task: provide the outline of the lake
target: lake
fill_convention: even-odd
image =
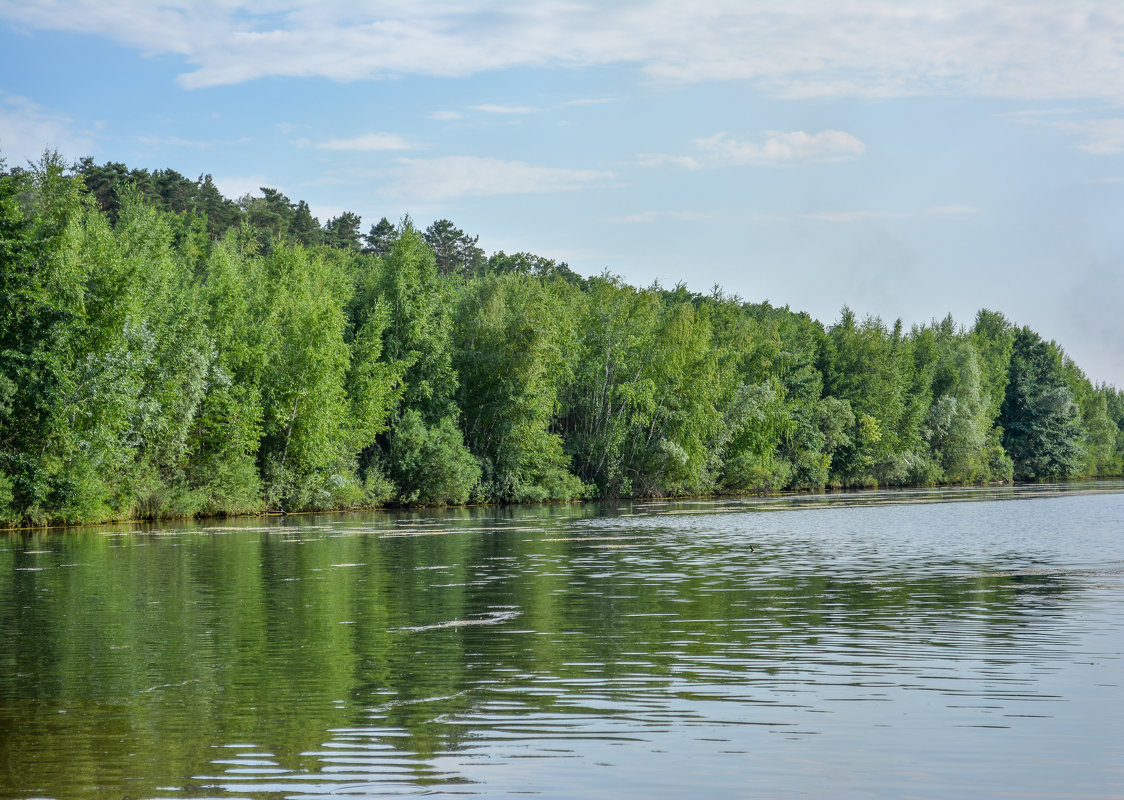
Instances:
[[[0,536],[0,796],[14,798],[287,798],[429,796],[860,798],[1028,797],[1124,797],[1124,482],[1059,486],[857,493],[779,498],[488,508],[270,518],[189,524],[72,529]]]

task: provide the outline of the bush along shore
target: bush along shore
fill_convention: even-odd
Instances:
[[[0,526],[16,526],[379,506],[558,501],[595,497],[679,496],[843,487],[926,485],[1120,475],[1124,450],[1124,396],[1112,386],[1094,385],[1058,345],[992,311],[981,310],[969,329],[949,319],[908,329],[847,310],[828,326],[802,313],[725,295],[629,285],[611,274],[585,279],[558,262],[526,253],[484,255],[473,238],[443,219],[421,230],[407,216],[395,225],[383,218],[362,235],[359,216],[347,212],[321,226],[305,205],[267,188],[262,197],[224,198],[210,180],[83,161],[71,166],[50,153],[29,169],[0,167]]]

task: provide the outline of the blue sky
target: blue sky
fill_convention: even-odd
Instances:
[[[446,217],[479,239],[484,250],[527,251],[564,260],[583,275],[609,270],[638,285],[684,283],[701,292],[719,284],[732,294],[803,310],[830,325],[846,303],[858,313],[919,324],[949,314],[969,326],[980,307],[994,308],[1060,342],[1095,382],[1124,383],[1124,2],[749,1],[725,2],[331,2],[147,0],[0,0],[0,152],[11,166],[36,158],[45,148],[153,169],[170,167],[192,178],[209,172],[229,197],[271,186],[309,203],[321,221],[349,209],[370,223],[408,213],[421,225]]]

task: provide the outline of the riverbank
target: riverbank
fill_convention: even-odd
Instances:
[[[108,528],[121,525],[130,530],[204,527],[220,522],[249,523],[269,521],[280,524],[298,524],[314,518],[336,519],[383,514],[388,517],[449,515],[486,516],[532,513],[537,509],[560,509],[583,506],[599,509],[703,508],[704,512],[722,508],[756,511],[769,511],[821,507],[849,507],[981,501],[1083,494],[1124,492],[1124,478],[1105,478],[1096,480],[1017,482],[935,487],[931,486],[879,488],[833,489],[733,495],[705,495],[664,498],[622,498],[561,501],[546,503],[483,503],[435,506],[385,506],[362,508],[319,509],[278,513],[274,512],[153,519],[111,520],[101,522],[0,528],[0,533],[26,534],[87,528]]]

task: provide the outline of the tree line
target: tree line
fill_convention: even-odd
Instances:
[[[348,212],[321,226],[306,206],[270,189],[235,202],[222,197],[211,180],[82,161],[72,166],[49,154],[32,168],[0,170],[0,524],[13,525],[414,504],[557,501],[591,497],[663,496],[876,486],[924,485],[1120,475],[1124,458],[1124,393],[1091,382],[1059,346],[987,309],[966,329],[949,318],[908,329],[844,311],[826,327],[809,315],[713,292],[633,286],[608,273],[586,280],[561,263],[527,253],[485,255],[472,238],[444,219],[420,231],[407,216],[395,225],[384,218],[360,236],[360,217]]]

